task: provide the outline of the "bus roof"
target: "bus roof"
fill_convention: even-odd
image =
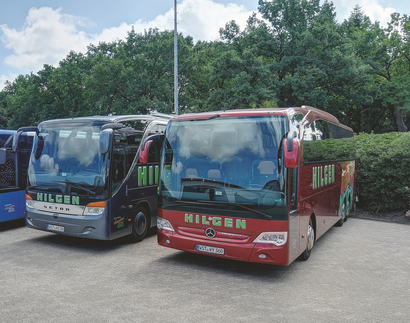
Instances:
[[[151,121],[156,120],[161,120],[168,121],[172,116],[172,115],[154,112],[148,115],[122,115],[100,116],[95,116],[81,117],[61,119],[53,119],[41,122],[39,125],[45,125],[49,123],[72,122],[90,122],[103,123],[101,124],[108,123],[118,123],[130,121],[141,120],[147,120]]]
[[[267,115],[271,114],[282,115],[290,116],[296,114],[301,114],[305,115],[306,119],[311,122],[316,119],[323,119],[336,124],[346,127],[347,126],[342,125],[336,117],[329,113],[319,109],[313,107],[307,106],[303,106],[299,107],[277,108],[246,109],[229,110],[221,111],[215,111],[199,113],[186,114],[172,117],[171,119],[172,121],[181,120],[197,120],[213,118],[220,117],[233,117],[246,116],[255,115],[253,116],[262,115]]]
[[[17,130],[12,130],[0,129],[0,134],[7,134],[5,135],[9,134],[10,135],[15,133],[16,131]]]

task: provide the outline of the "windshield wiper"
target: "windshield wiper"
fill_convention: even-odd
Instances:
[[[257,214],[264,216],[265,218],[272,219],[272,216],[262,212],[246,207],[245,205],[241,203],[242,204],[236,204],[235,202],[235,205],[237,205],[244,209],[249,210],[247,211],[251,211]]]
[[[48,187],[46,186],[51,187],[57,187],[61,189],[62,187],[63,189],[63,186],[55,184],[54,184],[42,183],[44,184],[39,184],[31,186],[27,186],[27,189],[33,189],[39,187],[45,186]]]
[[[225,187],[239,188],[243,189],[245,188],[236,184],[228,183],[221,181],[210,179],[203,178],[199,177],[183,177],[182,179],[181,177],[181,182],[191,182],[195,183],[196,182],[207,183],[220,184],[224,186]]]
[[[82,186],[77,183],[71,181],[67,179],[64,181],[53,181],[55,182],[67,184],[70,184],[72,187],[80,189],[91,194],[91,195],[95,195],[96,193]]]

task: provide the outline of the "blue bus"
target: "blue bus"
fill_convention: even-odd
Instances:
[[[32,132],[27,132],[28,128],[21,128],[17,131],[11,130],[0,130],[0,159],[0,222],[13,220],[25,217],[25,194],[27,179],[28,162],[32,146],[34,133]]]
[[[71,236],[102,240],[110,240],[128,235],[134,243],[143,240],[149,228],[156,225],[159,159],[166,126],[171,115],[153,113],[148,115],[101,116],[51,120],[42,122],[38,125],[28,168],[28,182],[26,198],[26,225],[30,228]]]

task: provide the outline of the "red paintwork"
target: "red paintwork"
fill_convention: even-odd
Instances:
[[[288,265],[288,245],[277,247],[269,244],[257,244],[252,242],[261,232],[261,228],[265,231],[288,231],[288,221],[268,221],[262,220],[246,219],[247,223],[246,230],[240,229],[230,229],[221,227],[217,227],[211,224],[207,225],[188,223],[185,222],[185,213],[181,212],[158,209],[158,216],[166,219],[172,223],[175,232],[164,230],[158,230],[158,242],[160,245],[194,253],[205,254],[195,250],[196,244],[225,248],[225,255],[221,256],[211,254],[214,256],[237,260],[272,264],[279,265]],[[212,227],[217,233],[216,238],[207,238],[205,235],[205,229]],[[262,260],[258,256],[262,253],[268,256]],[[227,217],[217,217],[223,220]],[[171,243],[166,243],[167,238]],[[202,215],[211,216],[204,214],[200,214]]]
[[[287,148],[287,139],[284,139],[283,148],[284,146],[285,152],[285,167],[292,168],[294,168],[298,166],[299,146],[299,140],[295,139],[293,142],[293,146],[292,151],[288,151]]]
[[[146,164],[148,159],[148,155],[149,147],[152,142],[152,140],[150,140],[146,142],[144,146],[144,149],[140,151],[140,155],[139,160],[140,163]]]
[[[324,165],[303,165],[303,142],[300,133],[294,143],[300,145],[298,150],[299,154],[296,164],[299,170],[298,181],[297,215],[289,214],[289,221],[277,221],[246,219],[247,223],[246,231],[235,229],[224,229],[224,231],[242,235],[235,238],[226,239],[219,236],[210,239],[205,236],[204,230],[212,225],[187,224],[184,220],[185,213],[158,209],[158,216],[170,221],[176,231],[172,232],[164,230],[158,230],[158,243],[164,246],[194,253],[207,254],[195,250],[196,244],[225,248],[225,255],[221,256],[212,254],[212,256],[238,260],[279,265],[290,265],[306,248],[307,242],[306,235],[309,219],[312,217],[316,240],[321,236],[339,220],[339,200],[346,187],[342,183],[342,163],[330,163],[335,165],[335,182],[326,186],[312,190],[312,168]],[[206,119],[217,114],[221,117],[225,117],[257,115],[284,115],[288,116],[297,113],[302,113],[309,122],[320,118],[329,121],[351,131],[352,129],[339,123],[338,119],[329,113],[310,107],[304,106],[291,108],[269,109],[234,110],[189,114],[174,117],[170,120]],[[269,231],[288,231],[288,241],[284,246],[278,247],[271,245],[251,243],[262,232]],[[354,173],[350,177],[348,181],[354,190]],[[266,255],[266,259],[261,259],[257,256],[262,253]],[[290,171],[288,175],[290,181]]]

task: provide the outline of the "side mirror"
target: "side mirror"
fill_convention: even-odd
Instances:
[[[111,128],[107,128],[109,129],[105,129],[100,132],[100,137],[99,141],[100,147],[100,152],[103,156],[104,155],[109,151],[110,147],[111,140],[113,131]]]
[[[4,165],[6,162],[6,149],[4,148],[0,148],[0,165]]]
[[[297,133],[295,131],[293,132],[289,132],[288,135],[287,139],[284,140],[284,151],[285,163],[285,167],[290,168],[294,168],[298,166],[299,146],[299,141],[296,137],[297,137]]]
[[[156,134],[147,137],[142,140],[140,147],[141,147],[139,153],[139,162],[144,164],[147,163],[149,151],[151,145],[154,140],[164,139],[164,134]]]
[[[139,162],[143,164],[146,164],[148,159],[148,154],[150,146],[152,142],[152,140],[147,140],[149,141],[145,141],[144,145],[141,148],[139,158]]]

